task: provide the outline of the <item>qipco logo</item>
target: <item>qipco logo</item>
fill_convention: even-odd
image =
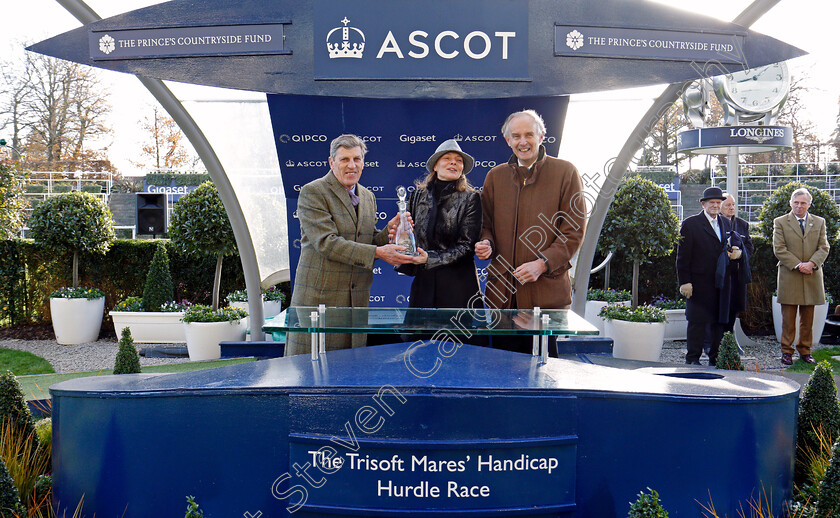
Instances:
[[[496,166],[498,162],[492,161],[476,161],[475,164],[478,167],[491,168]]]
[[[293,135],[281,134],[278,139],[280,142],[285,144],[291,142],[296,143],[319,142],[327,142],[328,139],[326,135]]]

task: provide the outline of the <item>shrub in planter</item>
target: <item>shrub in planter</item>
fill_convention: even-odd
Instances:
[[[813,198],[809,212],[818,216],[823,217],[826,221],[826,233],[829,244],[833,245],[837,238],[838,230],[840,226],[840,212],[832,196],[821,189],[798,182],[791,182],[776,189],[773,193],[764,203],[759,214],[759,229],[762,236],[772,243],[773,233],[773,220],[792,211],[789,203],[792,192],[798,188],[807,188]]]
[[[632,302],[633,306],[638,305],[639,264],[650,262],[650,258],[669,256],[676,246],[679,238],[679,222],[671,207],[664,189],[645,179],[635,177],[625,180],[617,191],[608,211],[598,243],[599,250],[605,254],[611,251],[623,252],[628,260],[633,262]]]
[[[820,517],[832,518],[840,515],[840,440],[833,446],[831,461],[823,479],[820,485],[818,502],[815,516]]]
[[[807,446],[813,450],[819,446],[819,439],[813,431],[821,427],[829,442],[833,443],[840,435],[840,405],[836,399],[837,390],[830,365],[826,360],[817,365],[803,391],[798,417],[799,447]]]
[[[11,518],[14,516],[25,516],[26,510],[21,502],[19,492],[12,479],[5,463],[0,458],[0,517],[6,517]]]
[[[719,353],[716,364],[716,369],[733,370],[745,370],[741,360],[737,344],[734,335],[730,332],[726,332],[723,336],[719,349]]]
[[[637,500],[631,504],[630,510],[628,514],[628,518],[668,518],[668,513],[661,505],[659,499],[659,495],[657,491],[647,488],[650,493],[640,492],[637,496]]]
[[[10,422],[22,435],[27,436],[34,432],[34,424],[32,415],[25,401],[24,395],[20,384],[14,375],[11,371],[7,371],[3,374],[0,374],[0,426],[5,422]]]
[[[607,320],[619,320],[632,322],[649,323],[666,322],[666,316],[664,310],[653,306],[648,305],[636,306],[636,307],[616,305],[608,305],[603,308],[599,314],[603,318]]]
[[[234,235],[226,211],[216,188],[212,182],[205,182],[193,191],[180,199],[174,207],[169,232],[173,245],[188,256],[202,256],[211,255],[216,257],[216,264],[213,287],[212,305],[213,309],[219,309],[219,292],[223,258],[236,253],[237,249]]]
[[[119,349],[115,361],[114,374],[125,374],[140,373],[141,370],[139,357],[132,338],[130,328],[126,327],[122,329],[122,335],[119,344]]]
[[[611,303],[627,301],[631,300],[632,295],[629,291],[623,290],[601,289],[589,288],[587,292],[587,301],[602,301]]]
[[[159,311],[161,306],[166,302],[174,299],[174,288],[169,267],[169,261],[165,246],[161,242],[156,250],[147,275],[142,300],[144,311]]]
[[[101,199],[88,193],[74,192],[49,198],[33,210],[28,222],[33,239],[47,250],[61,254],[68,252],[73,253],[72,286],[78,287],[79,256],[84,253],[105,254],[115,238],[113,222],[111,212]]]
[[[614,340],[613,355],[616,358],[645,361],[658,361],[660,356],[664,339],[667,318],[664,310],[647,305],[633,307],[624,305],[609,305],[601,309],[599,314],[605,321],[604,334]]]
[[[247,317],[247,312],[243,310],[228,307],[215,310],[211,307],[206,305],[196,304],[187,308],[183,317],[182,321],[186,323],[199,322],[235,322]]]
[[[132,297],[127,298],[116,305],[112,310],[118,312],[140,312],[144,311],[143,303],[143,299],[139,297]]]
[[[665,310],[686,309],[686,300],[683,298],[671,299],[663,295],[659,295],[651,301],[651,305],[658,308]]]

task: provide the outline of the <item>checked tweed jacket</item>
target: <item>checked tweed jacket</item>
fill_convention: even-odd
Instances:
[[[297,268],[291,302],[291,306],[305,306],[368,307],[373,276],[372,270],[377,246],[388,243],[387,227],[379,232],[376,228],[376,199],[370,191],[358,183],[355,191],[361,200],[355,209],[346,190],[330,170],[326,175],[303,186],[300,193],[297,212],[301,228],[301,255]],[[327,350],[365,346],[366,335],[327,334]],[[303,333],[287,333],[286,356],[309,352],[311,335]],[[309,319],[308,315],[298,315],[302,319]]]

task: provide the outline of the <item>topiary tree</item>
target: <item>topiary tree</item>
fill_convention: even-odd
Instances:
[[[775,218],[788,214],[791,210],[790,203],[790,197],[793,191],[799,188],[807,188],[813,198],[809,212],[825,219],[827,238],[832,246],[837,238],[838,230],[840,230],[840,212],[832,196],[821,189],[798,182],[791,182],[783,186],[778,187],[762,205],[759,215],[759,228],[761,235],[771,243],[773,236],[773,222]]]
[[[19,492],[12,479],[5,463],[0,458],[0,518],[12,518],[16,516],[25,516],[26,509],[21,502]]]
[[[46,249],[59,253],[73,252],[72,283],[74,289],[78,287],[79,254],[84,253],[106,254],[115,237],[112,213],[100,198],[88,193],[72,192],[51,197],[39,204],[33,211],[28,221],[33,239]]]
[[[665,190],[650,181],[639,177],[632,177],[625,180],[619,188],[610,206],[600,236],[598,246],[600,251],[605,255],[611,251],[622,252],[633,262],[632,303],[634,307],[638,305],[638,292],[639,264],[648,263],[650,258],[667,256],[672,253],[679,240],[679,222],[671,207]]]
[[[119,349],[115,361],[114,374],[127,374],[140,373],[141,371],[139,356],[134,345],[129,326],[122,329],[121,338],[119,342]]]
[[[0,426],[10,421],[14,427],[26,437],[34,433],[34,421],[31,413],[26,403],[24,395],[20,384],[14,375],[11,371],[7,371],[3,374],[0,374]]]
[[[222,201],[214,184],[208,181],[201,185],[191,193],[181,198],[176,204],[173,211],[169,231],[173,245],[188,256],[200,256],[211,255],[217,258],[213,288],[213,310],[218,309],[222,266],[224,256],[235,254],[237,249],[232,229]]]
[[[169,260],[166,248],[161,242],[157,247],[147,275],[142,300],[144,311],[160,311],[161,306],[168,301],[174,300],[174,287],[171,276],[169,265]]]
[[[799,411],[798,422],[797,454],[801,467],[807,466],[807,457],[810,452],[819,452],[820,440],[815,431],[821,428],[826,440],[831,444],[835,442],[840,434],[840,406],[836,398],[837,390],[833,377],[831,367],[828,361],[822,361],[816,367],[804,389]]]
[[[815,518],[835,518],[840,515],[840,440],[833,445],[831,461],[819,488],[819,498],[817,504]]]
[[[641,492],[637,495],[637,500],[631,504],[630,510],[628,514],[628,518],[668,518],[668,514],[659,502],[659,496],[657,491],[648,488],[649,494]]]
[[[741,360],[737,343],[734,336],[731,332],[726,332],[722,338],[716,363],[716,369],[735,370],[745,370]]]

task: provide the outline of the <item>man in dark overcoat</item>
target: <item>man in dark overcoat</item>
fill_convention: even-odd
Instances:
[[[729,305],[731,293],[727,271],[730,260],[741,260],[741,241],[731,231],[731,223],[725,218],[719,216],[721,204],[724,199],[721,189],[717,187],[708,187],[700,200],[703,211],[684,220],[680,231],[681,240],[677,250],[677,272],[680,291],[687,299],[686,318],[688,322],[686,364],[700,364],[707,324],[710,330],[711,344],[709,355],[709,365],[715,365],[724,328],[729,318]],[[730,245],[735,245],[736,250],[728,251]]]

